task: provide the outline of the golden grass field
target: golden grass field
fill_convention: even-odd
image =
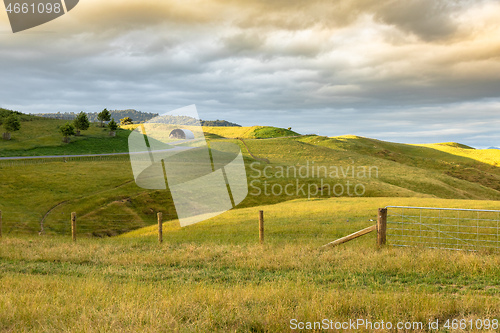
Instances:
[[[494,201],[471,201],[422,198],[341,198],[335,199],[298,200],[274,205],[233,210],[211,220],[181,229],[172,221],[164,223],[164,244],[158,244],[153,226],[117,237],[104,239],[81,238],[72,244],[70,236],[8,236],[3,238],[0,245],[2,293],[0,297],[0,329],[5,332],[45,331],[94,332],[269,332],[290,331],[290,320],[317,321],[327,318],[336,321],[362,318],[371,320],[425,322],[438,319],[443,325],[447,319],[492,319],[500,317],[500,258],[497,253],[474,253],[416,248],[376,248],[374,233],[334,248],[324,249],[320,246],[338,237],[372,224],[368,219],[375,216],[377,207],[395,203],[427,206],[493,208],[498,204]],[[260,208],[265,210],[266,239],[264,245],[258,244],[257,212]]]
[[[237,208],[209,220],[184,228],[179,227],[171,199],[166,191],[144,190],[135,185],[128,158],[83,158],[44,160],[38,162],[0,162],[0,209],[3,215],[3,236],[0,243],[0,332],[291,332],[291,319],[310,323],[327,319],[335,321],[362,319],[374,321],[441,323],[441,332],[449,332],[443,326],[447,320],[500,320],[500,257],[497,251],[466,252],[414,248],[376,247],[375,232],[334,248],[320,248],[324,244],[373,224],[379,208],[391,205],[493,209],[500,209],[500,150],[473,150],[458,144],[405,145],[354,136],[328,137],[308,135],[289,138],[288,132],[262,127],[248,128],[205,128],[209,140],[223,140],[238,143],[242,149],[249,179],[284,186],[295,178],[279,176],[279,167],[303,166],[314,161],[316,166],[375,166],[379,171],[376,177],[328,179],[333,183],[358,182],[367,188],[363,197],[316,195],[309,198],[303,195],[283,196],[250,195]],[[16,141],[0,148],[2,156],[45,154],[57,152],[84,153],[89,149],[121,152],[126,148],[127,130],[119,131],[117,138],[109,138],[103,129],[94,128],[67,146],[63,145],[54,129],[58,123],[47,122],[38,133],[34,126],[28,139],[15,132]],[[158,245],[155,221],[158,210],[165,214],[163,243]],[[260,245],[258,239],[258,210],[265,211],[265,244]],[[70,236],[69,213],[77,211],[78,241],[73,243]],[[236,137],[243,137],[252,154],[270,160],[270,165],[254,160]],[[314,188],[319,178],[310,176],[300,180]],[[40,221],[45,215],[45,235],[38,236]],[[495,332],[497,329],[466,329],[461,331]],[[425,328],[411,331],[436,332]],[[327,330],[295,330],[317,332]]]

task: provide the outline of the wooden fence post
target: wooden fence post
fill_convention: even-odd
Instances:
[[[76,242],[76,212],[72,212],[71,215],[71,220],[72,238],[73,242]]]
[[[157,214],[158,224],[158,239],[159,243],[161,243],[163,242],[162,231],[162,212],[158,212]]]
[[[377,228],[377,244],[378,246],[382,246],[386,244],[386,239],[387,219],[387,208],[380,208],[378,209]]]
[[[261,244],[265,243],[264,242],[264,214],[263,210],[260,210],[259,213],[259,239]]]

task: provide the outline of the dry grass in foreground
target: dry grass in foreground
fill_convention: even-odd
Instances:
[[[317,321],[327,318],[336,321],[361,318],[389,321],[419,321],[455,319],[500,318],[500,256],[493,254],[477,254],[417,249],[377,249],[362,242],[327,250],[320,250],[316,246],[292,245],[228,245],[183,243],[158,245],[150,238],[134,239],[130,238],[98,240],[85,238],[74,244],[63,238],[8,238],[1,240],[0,253],[0,277],[2,292],[0,296],[0,332],[42,331],[47,332],[265,332],[290,331],[290,320]]]

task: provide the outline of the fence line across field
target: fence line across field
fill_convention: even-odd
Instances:
[[[327,247],[339,245],[375,231],[377,232],[377,245],[382,246],[386,245],[404,247],[416,246],[439,249],[475,251],[482,249],[500,249],[500,210],[426,207],[400,206],[389,206],[378,209],[377,224],[361,230],[325,245]],[[137,218],[137,214],[115,213],[107,213],[88,216],[65,212],[54,212],[50,214],[50,218],[46,219],[47,214],[12,211],[0,211],[0,231],[9,234],[16,229],[19,231],[43,233],[45,229],[58,233],[64,233],[71,232],[75,241],[78,225],[82,226],[80,232],[85,233],[93,232],[88,227],[89,222],[104,223],[102,231],[97,229],[97,233],[106,231],[106,223],[119,223],[128,222]],[[163,241],[162,223],[166,221],[165,217],[170,216],[174,217],[177,215],[158,212],[146,217],[147,225],[152,225],[156,219],[158,224],[159,243]],[[259,237],[260,243],[264,243],[264,220],[263,211],[259,211]]]
[[[1,211],[1,223],[0,227],[5,235],[17,232],[32,234],[43,234],[46,232],[64,233],[71,232],[71,212],[52,212],[48,214],[8,210]],[[80,226],[83,221],[87,226],[93,223],[100,224],[107,224],[115,226],[121,223],[127,223],[137,219],[137,214],[116,213],[118,214],[102,214],[87,216],[83,215],[77,216]],[[143,216],[142,220],[146,222],[146,225],[152,225],[156,220],[156,211],[149,216]],[[169,214],[165,212],[162,214],[165,222],[177,217],[177,214]],[[92,233],[87,227],[82,230],[85,233]],[[103,225],[103,230],[105,229],[105,225]]]
[[[78,224],[77,222],[78,218],[76,212],[71,212],[70,217],[70,222],[68,226],[65,220],[56,220],[65,224],[70,230],[73,242],[76,242],[77,238],[78,230]],[[163,216],[174,216],[174,214],[164,214],[161,212],[156,212],[156,218],[158,225],[158,242],[161,244],[163,241],[163,222],[164,224]],[[260,209],[259,214],[259,240],[260,244],[264,244],[264,211]],[[3,216],[3,212],[4,211],[0,210],[0,239],[2,238]],[[13,230],[14,224],[12,224],[9,233]],[[42,231],[38,231],[39,235],[43,234],[43,228]],[[119,215],[127,215],[125,214],[116,214]],[[109,215],[115,215],[113,214],[106,214]]]
[[[500,210],[451,208],[423,207],[401,206],[387,206],[388,211],[387,220],[387,245],[404,247],[411,246],[418,246],[442,249],[476,251],[480,249],[500,249]]]
[[[32,157],[28,156],[10,159],[4,159],[0,158],[0,167],[11,167],[29,165],[44,164],[48,163],[61,162],[102,162],[100,161],[118,162],[129,161],[129,153],[115,153],[117,154],[93,155],[71,156],[62,156],[44,157],[46,156],[38,157]]]

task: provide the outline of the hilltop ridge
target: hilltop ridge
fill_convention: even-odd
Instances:
[[[128,117],[132,119],[134,123],[143,123],[159,116],[159,114],[140,111],[133,109],[127,109],[125,110],[109,110],[111,117],[117,121],[126,117]],[[186,124],[189,124],[189,120],[194,124],[199,121],[202,126],[241,127],[240,125],[224,120],[205,120],[187,119],[191,117],[185,117]],[[41,113],[34,115],[36,116],[45,118],[65,120],[71,120],[75,119],[78,113],[72,112],[66,112],[64,113],[59,112],[55,113]],[[98,122],[98,116],[99,112],[85,112],[87,115],[90,122]],[[163,118],[168,118],[168,116],[164,116]]]
[[[150,113],[146,112],[138,111],[134,109],[126,109],[124,110],[109,110],[111,117],[117,121],[122,118],[129,117],[136,122],[143,122],[151,119],[159,115],[156,113]],[[38,113],[34,115],[45,118],[67,120],[71,120],[75,119],[78,113],[72,112],[67,112],[61,113],[60,111],[55,113]],[[85,112],[87,115],[90,122],[98,122],[97,116],[99,112]]]

